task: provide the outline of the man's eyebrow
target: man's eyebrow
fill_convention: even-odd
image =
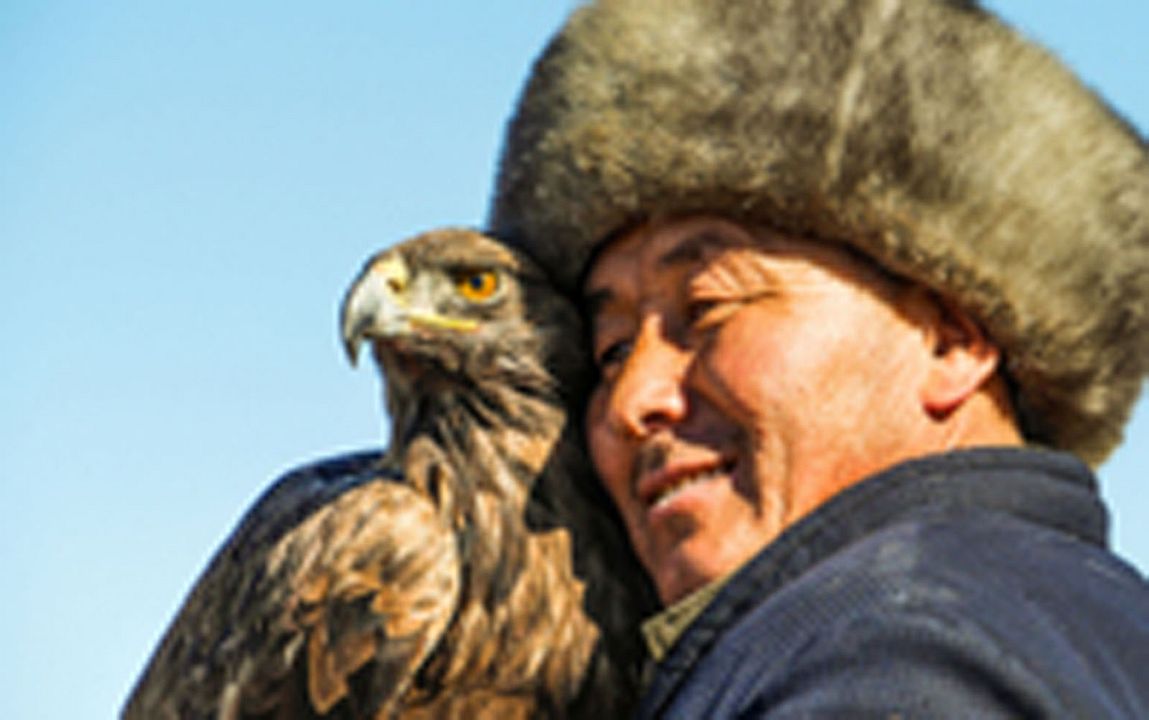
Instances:
[[[679,243],[658,259],[657,264],[660,269],[665,270],[678,265],[698,263],[709,252],[734,245],[737,241],[722,235],[708,231],[703,231],[695,235],[691,236]]]

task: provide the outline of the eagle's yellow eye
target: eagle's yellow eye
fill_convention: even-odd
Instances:
[[[464,298],[470,301],[482,301],[490,299],[499,288],[499,278],[495,271],[486,270],[462,273],[456,280],[456,288]]]

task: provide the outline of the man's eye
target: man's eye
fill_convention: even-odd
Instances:
[[[613,370],[618,368],[626,359],[629,355],[631,350],[632,344],[630,340],[625,340],[612,343],[599,353],[595,359],[595,363],[601,373],[605,375],[609,374]]]
[[[721,308],[724,306],[723,301],[718,299],[697,299],[688,303],[686,310],[686,318],[689,325],[694,326],[698,326],[713,322],[719,318]]]

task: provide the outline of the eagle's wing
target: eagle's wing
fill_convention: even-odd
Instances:
[[[424,493],[383,468],[380,454],[364,453],[318,463],[285,475],[256,503],[204,572],[146,668],[123,713],[126,720],[166,718],[239,718],[270,713],[274,717],[314,717],[338,705],[353,717],[370,716],[405,692],[456,610],[460,577],[456,536]]]

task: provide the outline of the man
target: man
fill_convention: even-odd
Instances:
[[[842,250],[704,217],[645,225],[610,244],[597,259],[585,284],[594,322],[593,349],[602,376],[587,413],[590,445],[597,465],[663,598],[669,605],[741,565],[794,522],[858,480],[909,458],[958,447],[1020,444],[1002,380],[995,374],[999,352],[960,310],[949,311],[921,286],[896,284]]]
[[[1149,158],[1142,140],[1055,61],[969,1],[602,0],[575,13],[537,63],[508,135],[492,217],[494,231],[534,253],[567,288],[583,298],[600,375],[586,417],[591,456],[667,609],[646,626],[657,667],[640,713],[648,717],[1149,717],[1149,584],[1105,548],[1106,517],[1090,469],[1114,447],[1149,367]]]

